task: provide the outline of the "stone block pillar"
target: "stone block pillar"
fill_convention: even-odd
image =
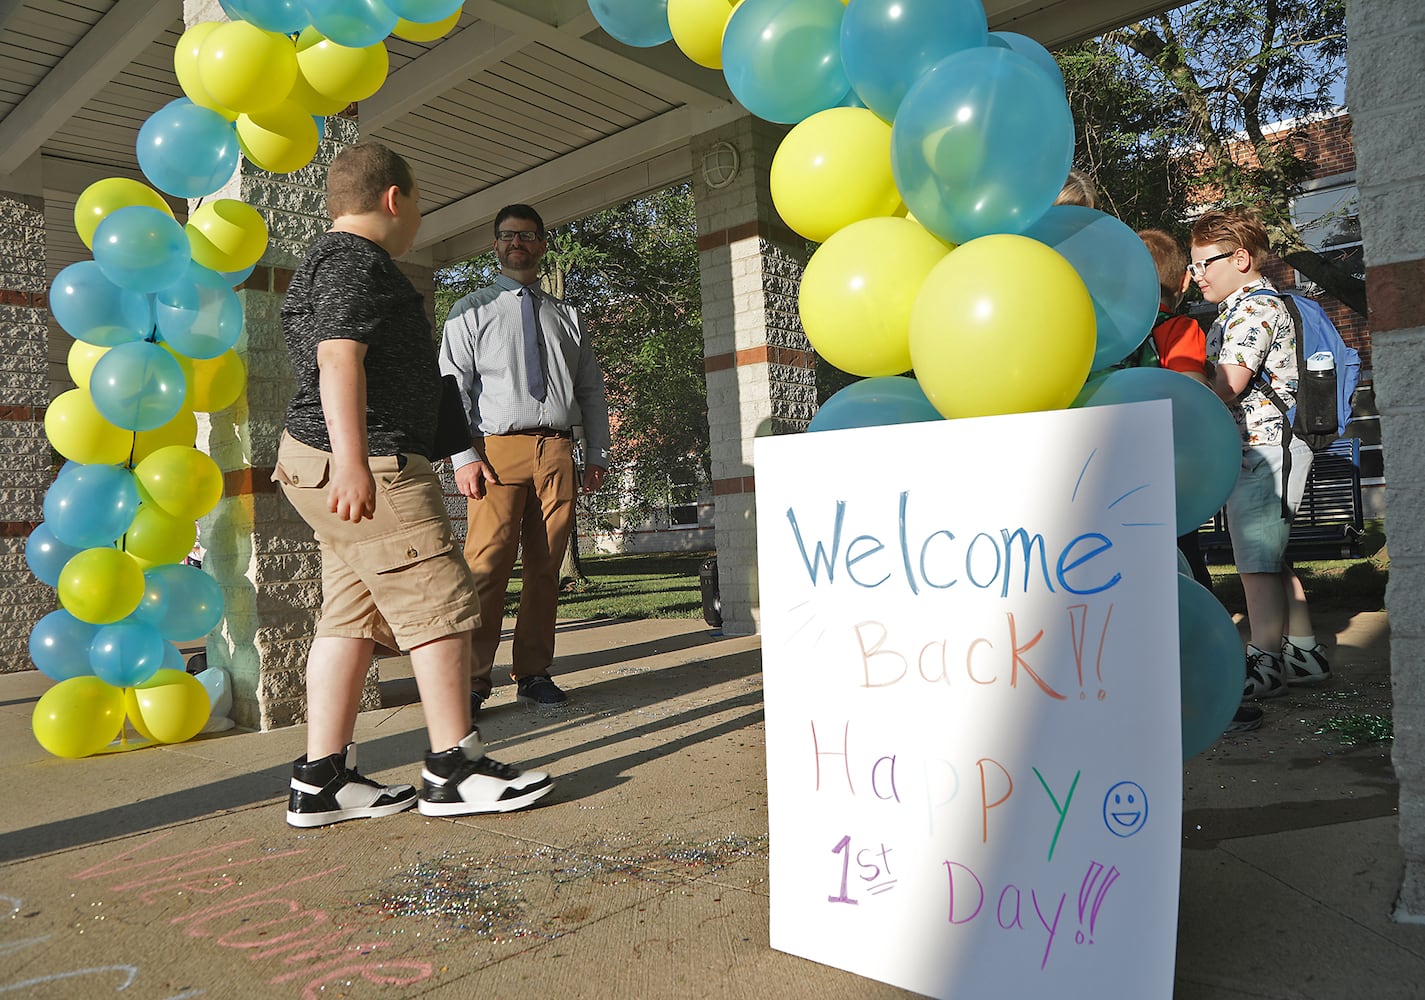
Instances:
[[[201,540],[207,549],[203,567],[221,583],[225,599],[225,619],[208,641],[209,664],[229,670],[234,694],[233,718],[241,725],[266,730],[305,720],[305,662],[321,600],[320,561],[310,528],[300,519],[271,480],[278,443],[293,386],[279,310],[293,270],[308,246],[329,224],[325,200],[326,167],[340,149],[358,139],[355,120],[334,117],[327,120],[327,134],[313,162],[292,174],[271,175],[243,161],[233,181],[213,197],[235,198],[254,206],[268,223],[269,243],[261,261],[238,291],[244,312],[244,334],[236,347],[248,367],[246,390],[231,409],[200,417],[198,447],[211,455],[225,474],[224,495],[217,508],[201,522]],[[374,665],[363,696],[362,709],[379,707]]]
[[[354,118],[332,117],[326,120],[326,135],[313,162],[292,174],[271,175],[244,161],[231,184],[213,197],[235,197],[255,207],[269,224],[269,245],[261,261],[238,291],[244,310],[244,334],[237,347],[249,369],[245,392],[233,407],[200,420],[198,447],[213,456],[225,475],[224,497],[200,527],[207,551],[203,565],[223,586],[226,608],[223,623],[208,641],[209,663],[229,670],[234,694],[233,718],[241,725],[266,730],[305,721],[305,663],[321,602],[320,557],[309,527],[293,510],[271,478],[293,383],[281,322],[281,304],[294,269],[312,241],[330,225],[325,196],[326,169],[339,150],[359,140],[359,126]],[[433,304],[433,268],[402,262],[403,268]],[[380,707],[376,667],[373,661],[363,693],[361,710]]]
[[[1394,733],[1393,755],[1400,796],[1399,821],[1405,868],[1396,919],[1425,923],[1425,674],[1419,667],[1425,660],[1425,296],[1425,167],[1418,154],[1418,138],[1425,130],[1425,104],[1420,101],[1416,82],[1425,57],[1425,12],[1416,0],[1348,0],[1349,68],[1347,99],[1352,111],[1362,233],[1365,252],[1376,399],[1379,408],[1383,450],[1390,460],[1386,493],[1391,563],[1386,603],[1390,614]]]
[[[24,553],[30,531],[43,519],[42,502],[53,477],[50,447],[42,429],[48,399],[47,374],[48,313],[44,201],[37,182],[28,192],[3,190],[5,186],[18,186],[11,177],[10,184],[0,184],[0,471],[0,597],[0,673],[33,668],[28,653],[28,637],[36,622],[58,606],[54,591],[36,579],[28,568]]]
[[[760,619],[757,580],[755,486],[753,440],[757,437],[805,430],[816,409],[814,358],[797,313],[797,292],[808,255],[806,241],[786,227],[777,216],[770,195],[770,165],[785,128],[748,116],[693,138],[691,145],[693,182],[697,211],[703,322],[719,583],[724,630],[738,635],[757,632]]]

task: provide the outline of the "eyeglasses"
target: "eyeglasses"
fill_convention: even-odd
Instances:
[[[1199,280],[1204,276],[1208,265],[1219,260],[1236,255],[1237,249],[1229,252],[1220,253],[1200,261],[1191,262],[1186,266],[1186,270],[1193,279]]]
[[[496,239],[503,242],[513,242],[517,240],[523,243],[535,243],[543,239],[542,234],[533,230],[523,230],[519,231],[509,230],[498,230],[496,234]]]

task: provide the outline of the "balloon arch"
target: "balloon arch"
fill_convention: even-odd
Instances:
[[[1045,410],[1146,398],[1171,398],[1187,432],[1174,437],[1180,531],[1189,530],[1221,505],[1236,475],[1235,425],[1209,390],[1175,373],[1114,367],[1144,340],[1156,319],[1159,280],[1151,256],[1133,231],[1102,211],[1053,204],[1072,164],[1075,130],[1054,57],[1025,35],[992,31],[977,0],[589,0],[594,18],[613,39],[638,48],[673,42],[690,60],[722,72],[733,95],[752,115],[792,126],[773,157],[770,182],[774,206],[791,229],[817,245],[802,279],[798,306],[807,337],[823,359],[863,380],[826,401],[811,430]],[[459,22],[462,0],[221,0],[230,21],[190,26],[174,50],[174,69],[185,96],[154,112],[137,132],[136,159],[151,186],[119,177],[100,180],[75,205],[75,227],[94,257],[63,269],[50,291],[54,319],[76,339],[68,367],[76,385],[48,408],[45,433],[67,463],[44,499],[44,518],[25,550],[34,574],[57,590],[61,607],[35,626],[30,643],[35,666],[59,682],[41,698],[33,717],[34,735],[54,754],[78,758],[110,748],[129,722],[145,741],[178,742],[194,736],[208,718],[207,692],[184,669],[176,643],[206,635],[222,619],[222,592],[201,569],[181,564],[194,541],[194,522],[218,504],[223,479],[214,461],[195,447],[195,416],[232,406],[243,390],[242,311],[235,290],[266,250],[267,224],[254,207],[229,197],[204,201],[179,225],[163,197],[209,199],[229,181],[241,155],[263,170],[288,174],[313,159],[327,116],[378,92],[388,72],[387,36],[434,42]],[[1202,749],[1225,728],[1242,671],[1197,669],[1206,652],[1184,646],[1185,754]],[[1224,636],[1231,617],[1210,595],[1182,601],[1183,635],[1198,644]],[[1210,656],[1218,664],[1232,644],[1218,641]]]

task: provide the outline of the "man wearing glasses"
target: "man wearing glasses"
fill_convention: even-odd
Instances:
[[[1270,252],[1266,231],[1256,214],[1244,209],[1204,213],[1192,226],[1189,274],[1197,283],[1205,300],[1218,304],[1219,314],[1207,335],[1206,356],[1216,367],[1211,386],[1230,407],[1242,433],[1242,462],[1238,480],[1227,502],[1228,525],[1237,567],[1243,583],[1251,638],[1247,647],[1244,701],[1286,695],[1288,685],[1313,684],[1330,678],[1324,647],[1316,641],[1302,585],[1285,556],[1292,520],[1303,495],[1314,454],[1302,439],[1290,436],[1282,414],[1262,388],[1266,384],[1290,407],[1295,401],[1298,384],[1295,325],[1279,296],[1251,294],[1275,289],[1259,270]]]
[[[519,702],[538,709],[558,709],[568,698],[551,678],[561,563],[574,522],[576,492],[600,489],[609,463],[610,432],[603,375],[577,310],[539,287],[539,265],[547,249],[545,226],[535,208],[517,203],[501,209],[495,218],[493,247],[501,269],[494,283],[459,300],[451,309],[443,331],[440,358],[441,372],[457,376],[475,447],[451,457],[459,490],[469,499],[465,555],[477,584],[482,619],[474,634],[471,706],[476,713],[492,691],[491,672],[501,632],[504,596],[518,552],[522,567],[520,604],[513,642],[513,672]],[[579,483],[574,458],[573,427],[583,425],[586,441],[585,470]]]

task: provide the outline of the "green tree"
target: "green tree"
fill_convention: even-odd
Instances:
[[[550,229],[550,248],[542,264],[541,283],[579,309],[588,326],[605,376],[613,429],[613,467],[600,504],[620,507],[623,527],[629,531],[655,512],[687,498],[681,486],[697,487],[709,480],[710,461],[695,215],[691,188],[684,183]],[[437,276],[436,315],[441,323],[456,300],[491,281],[499,269],[493,251],[443,269]]]
[[[688,499],[680,487],[696,488],[709,480],[710,458],[695,209],[690,185],[683,184],[649,194],[558,228],[550,256],[562,269],[566,297],[580,308],[594,332],[594,342],[604,369],[614,430],[613,458],[625,528],[632,528],[667,505]]]
[[[1364,280],[1310,248],[1291,218],[1291,199],[1312,168],[1287,142],[1269,140],[1267,127],[1336,110],[1334,94],[1345,73],[1345,0],[1200,0],[1153,18],[1145,19],[1058,53],[1079,135],[1076,159],[1093,173],[1111,211],[1133,227],[1162,226],[1180,231],[1188,206],[1214,203],[1254,205],[1265,219],[1276,254],[1357,312],[1365,312]]]

